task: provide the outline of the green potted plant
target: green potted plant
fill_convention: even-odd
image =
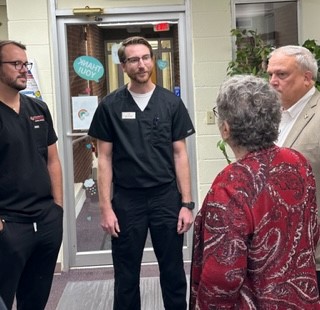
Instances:
[[[320,53],[320,45],[317,44],[315,40],[313,40],[307,39],[303,44],[302,46],[310,50],[314,55],[318,63],[318,77],[316,82],[315,85],[318,90],[320,90]]]
[[[265,42],[262,38],[256,31],[243,29],[231,29],[231,35],[235,37],[236,50],[235,53],[235,59],[229,62],[227,69],[227,75],[230,76],[237,74],[252,74],[258,76],[267,78],[266,68],[268,56],[272,49],[272,45]],[[222,152],[227,161],[228,165],[231,161],[227,153],[226,146],[226,142],[222,140],[217,142],[217,146]]]
[[[237,74],[251,74],[262,77],[267,77],[266,67],[268,58],[268,56],[272,50],[272,45],[265,42],[262,38],[256,31],[243,29],[231,29],[231,35],[235,37],[236,50],[235,53],[235,59],[229,62],[227,70],[227,75],[231,76]]]

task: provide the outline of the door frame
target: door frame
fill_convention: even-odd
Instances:
[[[111,251],[76,252],[76,224],[73,173],[73,161],[72,136],[77,135],[72,133],[71,120],[71,104],[64,104],[70,101],[68,70],[67,47],[67,37],[66,33],[67,25],[88,24],[130,22],[138,22],[155,21],[172,20],[178,22],[180,65],[180,78],[181,96],[194,122],[193,90],[192,83],[192,68],[187,64],[192,64],[191,45],[191,35],[187,33],[186,29],[191,29],[184,10],[180,10],[182,6],[172,6],[172,12],[169,5],[162,9],[149,7],[148,10],[144,9],[139,13],[132,13],[132,8],[127,10],[121,9],[113,14],[101,15],[98,21],[85,16],[81,17],[75,16],[67,12],[56,12],[51,16],[52,24],[57,27],[53,31],[53,47],[55,44],[58,48],[53,51],[53,59],[54,67],[56,104],[57,110],[59,142],[59,148],[64,175],[64,199],[65,203],[64,230],[62,260],[62,270],[68,270],[74,267],[83,267],[112,265]],[[187,139],[188,148],[191,170],[193,200],[197,201],[197,182],[196,163],[195,134]],[[185,236],[187,242],[183,249],[184,260],[189,262],[191,258],[192,236],[192,229]],[[156,259],[152,248],[146,248],[144,254],[143,259],[143,263],[156,263]],[[53,11],[53,4],[50,10]]]

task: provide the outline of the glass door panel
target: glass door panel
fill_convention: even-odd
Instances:
[[[154,32],[153,28],[155,21],[149,16],[144,16],[140,24],[133,21],[134,27],[138,32],[133,34],[130,22],[123,26],[116,22],[108,22],[108,16],[101,16],[102,21],[88,23],[83,19],[63,18],[59,19],[58,24],[60,43],[60,73],[61,79],[62,117],[65,129],[64,144],[64,160],[65,182],[68,189],[66,194],[68,203],[66,218],[67,223],[65,233],[70,252],[69,266],[74,267],[104,265],[112,264],[111,249],[111,237],[101,229],[97,179],[97,165],[96,142],[87,135],[88,128],[78,128],[74,120],[78,117],[92,117],[95,109],[91,104],[96,97],[97,104],[106,95],[123,85],[129,82],[127,75],[123,73],[121,66],[115,59],[115,46],[130,35],[138,35],[146,37],[153,47],[155,59],[155,69],[152,76],[153,82],[174,92],[175,87],[180,87],[180,57],[179,46],[183,46],[179,40],[178,31],[179,21],[183,14],[176,14],[176,19],[173,18],[170,24],[170,31],[161,33]],[[100,62],[104,69],[103,75],[98,81],[78,75],[74,66],[77,59],[82,56],[91,57]],[[147,237],[143,262],[156,262],[150,237]],[[74,102],[79,100],[87,103],[88,111],[76,111]],[[189,257],[188,245],[191,239],[186,236],[185,241],[185,254]],[[164,16],[162,13],[158,20],[163,20]],[[185,55],[182,50],[183,63]]]

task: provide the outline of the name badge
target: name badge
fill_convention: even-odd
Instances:
[[[122,112],[122,119],[136,119],[136,112]]]

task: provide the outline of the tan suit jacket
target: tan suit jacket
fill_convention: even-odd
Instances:
[[[318,208],[318,217],[320,220],[320,214],[319,210],[320,204],[320,92],[316,90],[315,94],[310,99],[298,117],[282,146],[289,147],[298,151],[304,155],[310,162],[316,181],[317,200]],[[319,241],[316,253],[317,270],[320,271],[320,243]]]

